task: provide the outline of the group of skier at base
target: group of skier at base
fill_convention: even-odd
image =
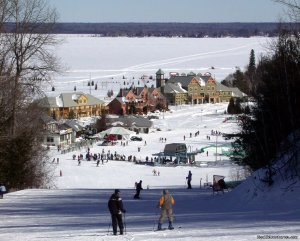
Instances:
[[[125,215],[126,211],[123,206],[122,198],[120,196],[120,190],[116,188],[114,192],[111,196],[108,202],[108,206],[111,216],[113,232],[113,235],[117,235],[117,229],[119,226],[120,235],[124,235],[124,226],[122,216],[123,212]],[[162,225],[164,222],[166,216],[168,217],[169,223],[168,229],[172,230],[173,228],[174,230],[173,223],[173,214],[172,207],[175,203],[174,199],[168,190],[164,189],[163,191],[163,195],[161,196],[157,205],[157,207],[161,209],[161,213],[159,218],[157,230],[162,230]]]

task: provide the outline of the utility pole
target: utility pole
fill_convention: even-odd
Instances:
[[[91,81],[91,72],[90,74],[90,79],[89,77],[90,85],[89,84],[90,92],[90,96],[91,94],[91,84],[92,86]]]
[[[218,136],[219,136],[222,134],[216,131],[215,136],[216,134],[216,151],[215,156],[216,156],[215,160],[217,163],[217,155],[218,151],[217,153],[218,141]]]

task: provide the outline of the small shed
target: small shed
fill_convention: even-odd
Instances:
[[[169,143],[171,144],[166,144],[164,150],[164,154],[167,155],[175,156],[177,154],[184,154],[184,156],[187,152],[187,148],[185,143]]]
[[[186,163],[186,164],[190,163],[194,163],[195,159],[196,152],[187,152],[187,147],[185,143],[171,143],[165,145],[164,150],[163,152],[153,154],[153,156],[157,156],[158,158],[158,162],[161,163],[165,163],[169,161],[174,163],[175,164]],[[174,157],[174,161],[173,159]]]

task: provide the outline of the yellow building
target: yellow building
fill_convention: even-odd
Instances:
[[[218,82],[207,72],[205,75],[190,73],[187,75],[173,75],[166,81],[165,86],[161,87],[164,91],[164,95],[168,98],[170,105],[179,104],[193,104],[212,103],[229,102],[230,98],[234,97],[238,97],[242,98],[246,96],[245,94],[240,91],[236,88],[230,88]],[[173,88],[174,85],[177,89],[173,91],[169,90]],[[183,89],[186,93],[186,95],[183,95]],[[177,100],[175,104],[176,98]]]
[[[89,94],[85,94],[82,92],[75,92],[73,93],[63,93],[56,97],[48,97],[44,98],[42,102],[44,107],[48,109],[49,116],[50,116],[57,120],[60,119],[75,119],[83,117],[100,116],[104,109],[104,102],[97,98]]]

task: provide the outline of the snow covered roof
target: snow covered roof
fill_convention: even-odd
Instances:
[[[168,82],[165,86],[164,93],[186,93],[188,92],[184,89],[182,87],[180,83],[173,83],[169,82],[171,83]]]
[[[79,105],[78,100],[81,96],[84,96],[85,97],[87,102],[83,104],[88,105],[93,105],[104,104],[104,101],[101,100],[89,94],[86,94],[82,92],[76,92],[74,93],[62,93],[58,96],[54,97],[46,97],[48,100],[49,106],[50,108],[61,107],[75,107]]]

